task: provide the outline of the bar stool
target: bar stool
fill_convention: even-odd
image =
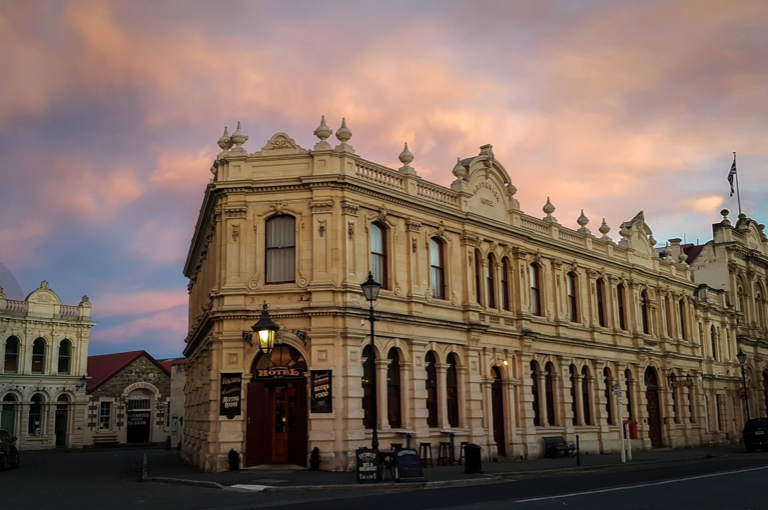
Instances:
[[[419,457],[423,467],[426,467],[426,463],[429,462],[429,467],[433,467],[433,460],[431,447],[431,443],[419,443]]]
[[[438,465],[451,465],[453,460],[450,449],[450,442],[439,442],[438,455]]]
[[[463,465],[464,455],[465,457],[464,447],[470,443],[467,441],[461,441],[460,444],[460,450],[459,465]]]

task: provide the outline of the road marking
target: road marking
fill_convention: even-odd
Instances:
[[[265,490],[265,489],[270,487],[272,486],[264,485],[260,485],[240,484],[230,486],[233,488],[246,490],[258,492]]]
[[[731,471],[675,479],[637,485],[625,486],[589,491],[542,497],[513,501],[516,503],[523,503],[579,496],[635,489],[654,486],[676,483],[700,479],[729,475],[761,470],[768,469],[768,466]]]

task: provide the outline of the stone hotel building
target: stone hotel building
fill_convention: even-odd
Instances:
[[[184,270],[190,281],[183,456],[208,471],[227,470],[227,454],[234,448],[245,465],[284,463],[306,465],[310,450],[319,448],[322,470],[352,470],[355,449],[372,444],[372,393],[377,391],[379,443],[433,444],[453,440],[456,456],[461,442],[480,444],[484,460],[500,457],[531,458],[544,455],[542,436],[579,437],[582,449],[593,453],[619,451],[621,421],[629,421],[634,450],[739,441],[748,405],[752,416],[767,414],[768,348],[766,341],[766,273],[768,253],[763,227],[741,213],[733,224],[724,210],[709,242],[696,247],[673,238],[661,252],[642,211],[621,225],[591,227],[583,212],[572,228],[559,222],[548,199],[541,217],[521,212],[510,175],[488,144],[455,164],[450,188],[420,178],[407,145],[399,157],[402,167],[394,169],[360,158],[349,143],[352,133],[342,121],[335,148],[327,141],[333,133],[323,120],[314,133],[320,141],[306,150],[285,133],[277,133],[257,152],[246,152],[243,129],[221,137]],[[264,302],[280,329],[276,348],[268,358],[242,336],[258,319]],[[371,355],[369,308],[360,287],[370,272],[383,286],[375,307],[375,364]],[[746,353],[744,392],[737,352]]]

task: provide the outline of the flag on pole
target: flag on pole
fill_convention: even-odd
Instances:
[[[734,153],[734,159],[727,178],[730,185],[730,196],[733,196],[734,192],[733,182],[736,175],[736,158]]]

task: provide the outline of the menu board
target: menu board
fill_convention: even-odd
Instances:
[[[231,419],[241,414],[242,377],[242,373],[222,373],[221,376],[220,416],[226,416]]]
[[[332,370],[322,370],[320,371],[311,371],[311,402],[310,409],[312,413],[330,413],[333,411],[332,398]]]
[[[418,454],[415,450],[407,449],[396,451],[395,460],[397,471],[397,482],[424,482],[426,479],[423,474],[422,467]]]

